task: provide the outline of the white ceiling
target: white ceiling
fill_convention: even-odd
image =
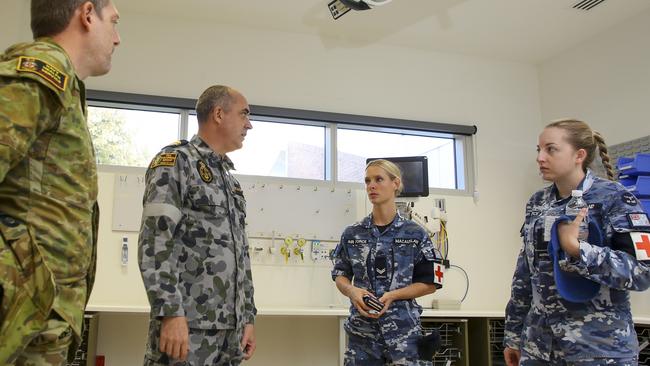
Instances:
[[[327,8],[328,0],[132,0],[117,0],[118,8],[122,13],[135,12],[191,20],[226,23],[247,27],[276,30],[318,36],[324,45],[331,48],[357,48],[372,44],[386,44],[420,49],[455,53],[531,63],[539,63],[590,38],[598,35],[615,25],[642,12],[650,10],[650,0],[606,0],[588,12],[571,8],[579,0],[396,0],[386,5],[365,11],[352,11],[338,20],[333,20]]]

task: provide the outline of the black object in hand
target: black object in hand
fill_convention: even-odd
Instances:
[[[369,295],[364,295],[363,298],[364,303],[369,307],[374,310],[378,312],[382,311],[384,307],[384,304],[374,297]]]
[[[418,353],[421,360],[431,361],[436,352],[440,349],[441,345],[441,337],[439,331],[435,328],[431,333],[427,335],[422,337],[418,342]]]

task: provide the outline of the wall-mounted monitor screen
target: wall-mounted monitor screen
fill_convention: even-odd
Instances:
[[[428,160],[426,156],[415,156],[411,157],[400,157],[378,158],[369,158],[366,160],[366,164],[373,160],[384,159],[393,162],[400,168],[402,175],[402,181],[404,188],[402,192],[398,197],[426,197],[429,195],[428,172]]]

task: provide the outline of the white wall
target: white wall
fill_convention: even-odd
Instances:
[[[445,122],[477,124],[478,128],[479,181],[481,198],[477,206],[467,197],[455,197],[449,207],[453,259],[468,269],[473,280],[473,289],[467,301],[467,308],[501,309],[506,301],[515,254],[519,245],[518,233],[525,200],[534,188],[529,177],[534,176],[534,147],[540,113],[536,68],[531,66],[376,45],[358,49],[337,48],[334,41],[325,44],[317,37],[218,25],[199,24],[168,19],[164,21],[139,14],[125,14],[121,27],[124,43],[116,52],[114,69],[108,77],[93,79],[88,83],[90,88],[195,98],[206,86],[215,83],[230,84],[242,90],[253,104]],[[486,260],[497,263],[494,281],[487,276],[478,264]],[[463,230],[470,225],[475,230]]]
[[[591,39],[572,49],[552,57],[540,66],[540,79],[543,121],[547,121],[568,116],[581,118],[604,135],[606,142],[611,145],[650,135],[650,48],[647,43],[650,36],[650,11],[647,11]],[[650,290],[642,293],[632,293],[633,313],[638,316],[648,316],[650,312]]]
[[[650,11],[646,11],[629,20],[606,31],[572,49],[552,57],[540,66],[540,78],[543,120],[547,121],[566,116],[576,116],[584,120],[603,134],[608,144],[616,144],[640,137],[650,135],[650,48],[647,41],[650,36]]]
[[[476,206],[469,197],[450,197],[449,211],[452,260],[469,269],[473,287],[466,305],[468,309],[502,309],[509,292],[509,282],[519,241],[518,234],[524,203],[534,187],[534,148],[540,112],[536,69],[531,66],[382,46],[371,46],[361,49],[326,48],[320,39],[308,36],[239,28],[231,26],[198,24],[168,19],[164,21],[139,14],[124,14],[121,27],[124,44],[116,51],[114,68],[109,76],[88,81],[90,88],[195,98],[208,84],[225,83],[241,89],[254,104],[446,122],[469,123],[478,125],[478,152],[480,200]],[[497,264],[492,277],[486,275],[483,265],[486,261]]]
[[[446,196],[449,214],[450,260],[468,271],[471,281],[471,288],[463,310],[502,311],[509,296],[511,278],[520,242],[518,234],[527,197],[540,185],[535,178],[534,148],[541,117],[537,70],[535,66],[380,45],[369,45],[362,48],[338,47],[336,40],[323,41],[317,37],[172,19],[153,18],[145,14],[122,13],[120,27],[123,43],[114,54],[114,67],[109,76],[88,80],[87,87],[94,89],[194,98],[207,86],[216,83],[229,84],[241,90],[253,104],[442,122],[474,124],[478,126],[478,160],[480,200],[475,204],[471,197]],[[131,356],[112,363],[107,352],[107,365],[135,365],[141,363],[143,322],[118,317],[99,323],[107,327],[105,332],[100,331],[99,350],[112,353],[118,352]],[[0,18],[0,24],[21,24],[27,20],[26,4],[23,0],[10,0]],[[259,323],[259,343],[277,344],[273,334],[283,334],[288,328],[280,321],[263,319]],[[8,28],[3,25],[0,42],[4,47],[18,39],[29,39],[29,31],[17,25]],[[450,272],[447,287],[438,295],[461,298],[464,284],[459,272]],[[286,364],[285,354],[260,348],[256,361],[267,365]],[[99,260],[116,260],[117,246],[110,234],[105,234]],[[299,335],[302,344],[308,347],[304,340],[317,339],[321,333],[317,330],[309,336]],[[110,224],[110,215],[103,215],[101,229],[104,234]],[[330,352],[338,352],[332,347],[331,329],[324,338]],[[325,358],[308,364],[332,365]],[[112,192],[102,192],[104,202],[110,202]],[[277,331],[262,328],[266,324],[272,325]],[[106,248],[116,249],[104,257]],[[336,323],[329,320],[327,328]]]

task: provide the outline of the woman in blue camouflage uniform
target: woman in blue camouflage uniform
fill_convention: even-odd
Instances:
[[[345,365],[431,365],[431,360],[425,361],[419,359],[417,343],[423,337],[420,322],[421,308],[414,299],[434,292],[437,286],[434,282],[433,261],[435,257],[433,246],[425,230],[415,223],[400,216],[396,207],[395,198],[402,189],[400,169],[394,164],[386,160],[374,160],[367,165],[365,180],[368,197],[373,206],[372,213],[359,223],[346,228],[335,251],[332,275],[338,289],[351,300],[350,315],[344,326],[349,338],[348,348],[345,355]],[[380,312],[373,311],[362,301],[365,295],[374,296],[384,305]]]
[[[612,181],[613,175],[605,143],[601,135],[583,122],[575,120],[561,120],[548,125],[539,136],[537,161],[542,177],[553,184],[533,194],[527,205],[524,225],[521,231],[523,245],[519,255],[513,280],[511,298],[506,309],[504,352],[507,365],[636,365],[639,349],[630,309],[629,290],[642,291],[650,287],[650,230],[648,219],[637,199],[620,184]],[[557,261],[558,272],[554,274],[554,264],[548,250],[552,227],[558,217],[563,216],[572,190],[582,190],[589,209],[585,209],[572,221],[557,225],[556,237],[565,258]],[[573,272],[580,281],[586,281],[594,287],[593,297],[581,302],[568,301],[560,295],[555,278]],[[595,243],[590,232],[590,242],[578,240],[579,226],[585,217],[600,228],[602,242]],[[610,180],[597,177],[588,168],[594,159],[597,147]]]

